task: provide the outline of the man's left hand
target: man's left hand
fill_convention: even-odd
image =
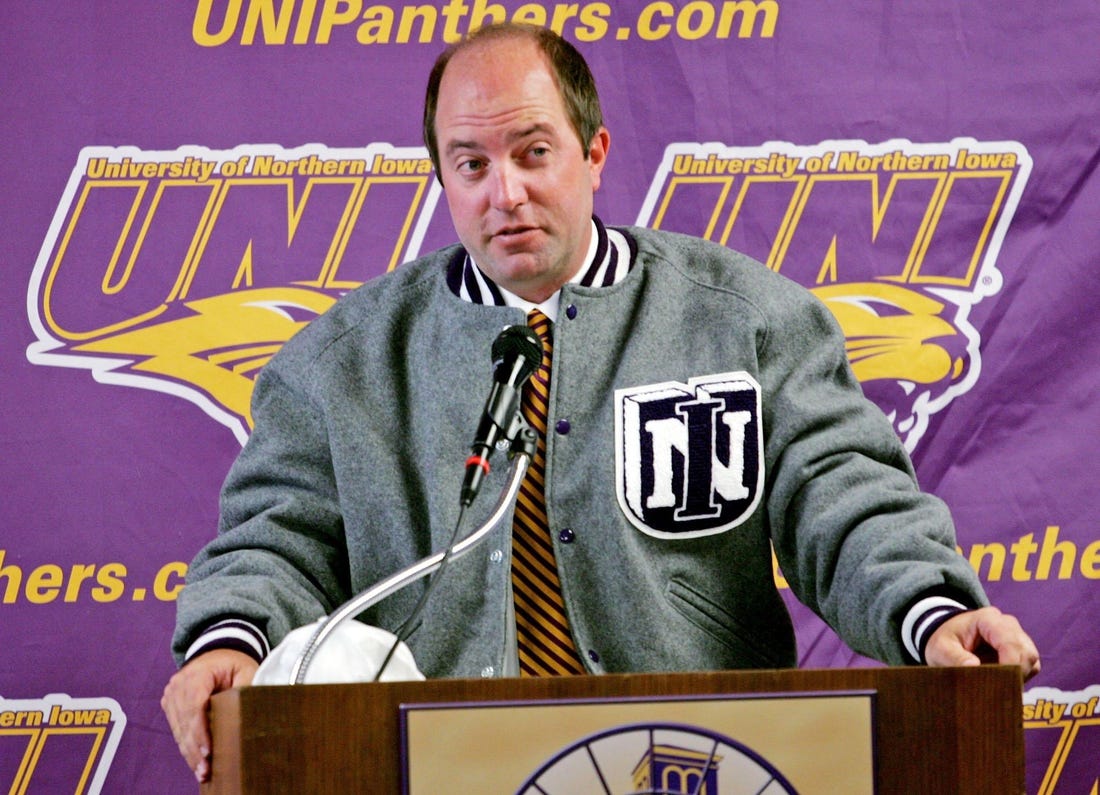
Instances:
[[[1033,641],[1024,631],[1015,617],[1004,614],[994,606],[958,613],[938,627],[929,640],[925,650],[925,661],[932,666],[972,666],[984,663],[996,663],[1021,666],[1025,681],[1040,672],[1041,665],[1038,651]]]

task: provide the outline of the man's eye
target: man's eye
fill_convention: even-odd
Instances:
[[[456,168],[459,172],[467,173],[468,174],[477,172],[483,168],[483,164],[481,161],[470,159],[472,160],[466,160],[459,163]]]

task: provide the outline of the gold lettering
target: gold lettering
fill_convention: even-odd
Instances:
[[[999,581],[1003,575],[1004,566],[1006,558],[1006,549],[1003,544],[995,543],[988,544],[976,544],[972,547],[969,557],[969,562],[976,572],[981,576],[981,566],[984,559],[989,559],[989,569],[986,575],[987,580],[993,582]]]
[[[1049,579],[1054,556],[1060,554],[1061,560],[1057,574],[1058,579],[1069,579],[1072,575],[1077,552],[1076,545],[1070,541],[1058,541],[1059,527],[1055,526],[1046,527],[1035,575],[1037,579],[1044,580]]]
[[[59,565],[45,564],[34,569],[28,577],[25,591],[27,600],[35,604],[45,604],[53,601],[59,595],[64,579],[64,573]]]
[[[220,29],[213,33],[209,31],[210,15],[214,0],[198,0],[192,28],[192,37],[196,44],[206,47],[214,47],[227,43],[233,35],[238,22],[241,8],[241,0],[229,0],[226,6],[225,16]]]
[[[1028,562],[1030,557],[1038,548],[1034,541],[1034,534],[1028,533],[1011,546],[1011,551],[1015,557],[1013,562],[1012,573],[1012,580],[1019,582],[1029,581],[1033,576],[1028,569]]]

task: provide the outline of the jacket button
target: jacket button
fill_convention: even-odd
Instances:
[[[491,678],[495,676],[495,670],[493,666],[486,666],[481,670],[481,674],[482,678]]]
[[[594,663],[599,663],[600,659],[598,652],[594,650],[590,649],[588,652],[588,656],[590,660]]]
[[[576,318],[577,314],[577,307],[571,303],[566,309],[566,314],[567,318],[571,320]]]
[[[555,425],[555,429],[558,434],[567,435],[572,428],[568,419],[559,419]]]
[[[564,528],[559,533],[559,540],[563,543],[569,543],[573,542],[575,538],[575,534],[573,530],[569,528]]]

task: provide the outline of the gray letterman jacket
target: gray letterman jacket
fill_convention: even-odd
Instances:
[[[547,506],[567,610],[578,648],[592,673],[795,666],[797,655],[792,625],[773,578],[772,547],[795,595],[829,623],[854,650],[890,664],[907,662],[899,631],[900,616],[918,596],[945,591],[971,607],[988,603],[973,570],[956,552],[952,522],[941,501],[918,490],[908,458],[881,411],[865,399],[847,364],[842,334],[828,311],[808,291],[725,247],[685,236],[631,228],[638,252],[632,272],[611,287],[564,286],[555,331],[547,463]],[[451,247],[421,258],[352,292],[290,340],[261,373],[253,395],[254,432],[228,475],[222,494],[219,534],[195,558],[179,600],[173,651],[180,662],[194,639],[220,619],[244,619],[275,645],[291,630],[330,612],[359,591],[445,546],[458,517],[463,464],[490,385],[489,347],[504,325],[526,322],[521,309],[470,304],[448,289],[446,271],[462,249]],[[660,527],[645,524],[652,494],[627,498],[628,484],[651,483],[663,460],[666,491],[722,504],[723,494],[697,476],[709,468],[683,466],[686,455],[712,455],[728,477],[729,452],[675,432],[663,449],[621,416],[622,394],[639,403],[664,393],[692,395],[693,384],[731,381],[758,385],[758,423],[750,426],[743,482],[759,485],[758,496],[728,528],[677,534],[675,511],[666,511]],[[515,670],[510,628],[510,522],[503,522],[484,546],[453,564],[439,583],[409,644],[421,669],[429,678],[495,675]],[[360,619],[393,631],[410,614],[424,581],[367,610]],[[463,524],[475,528],[491,509],[509,468],[501,457]]]

